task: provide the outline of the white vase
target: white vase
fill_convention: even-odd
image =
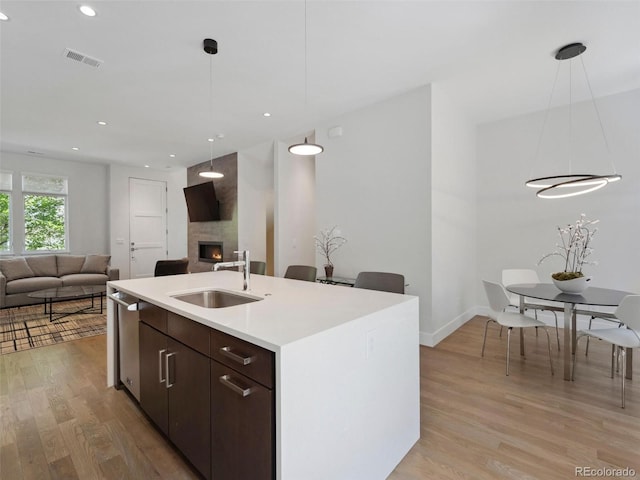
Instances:
[[[555,286],[564,293],[571,294],[579,294],[583,292],[588,287],[592,277],[580,277],[568,280],[557,280],[552,277],[552,280]]]

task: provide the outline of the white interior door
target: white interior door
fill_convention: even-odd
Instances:
[[[167,191],[166,182],[129,178],[130,215],[130,278],[139,278],[153,276],[156,260],[167,259],[167,212],[166,201]]]

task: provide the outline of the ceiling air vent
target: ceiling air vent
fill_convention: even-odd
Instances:
[[[64,52],[64,57],[68,59],[76,61],[94,67],[99,67],[103,62],[103,61],[86,55],[68,48]]]

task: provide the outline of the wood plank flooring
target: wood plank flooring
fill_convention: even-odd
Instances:
[[[527,358],[523,360],[518,354],[517,337],[512,348],[510,377],[504,375],[506,336],[499,337],[497,327],[490,325],[485,356],[480,356],[484,318],[476,317],[434,348],[421,347],[421,438],[388,479],[393,480],[437,479],[575,479],[575,467],[604,468],[633,468],[640,478],[640,383],[637,379],[627,383],[627,409],[620,409],[620,378],[609,379],[610,346],[592,341],[588,358],[584,356],[585,339],[581,341],[575,382],[564,382],[561,372],[561,355],[553,349],[556,376],[550,376],[545,336],[526,335]],[[141,414],[135,402],[125,392],[106,388],[106,344],[104,335],[42,348],[0,356],[0,479],[197,479],[197,474]],[[634,371],[640,376],[640,354],[635,354]]]

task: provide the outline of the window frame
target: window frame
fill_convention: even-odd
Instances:
[[[57,253],[67,253],[70,251],[69,238],[69,180],[67,176],[41,173],[21,172],[20,177],[21,184],[22,210],[23,215],[22,220],[22,255],[33,255]],[[62,249],[32,250],[27,250],[26,213],[26,196],[56,197],[64,199],[64,245]],[[25,189],[25,177],[30,177],[51,178],[64,180],[65,186],[65,193],[38,191],[30,189]]]
[[[14,191],[13,182],[15,175],[13,171],[4,170],[0,170],[0,174],[8,175],[10,180],[9,183],[9,189],[0,188],[0,195],[7,195],[8,199],[8,249],[4,250],[0,249],[0,256],[10,255],[14,255],[14,230],[13,226],[14,220],[14,214],[13,210],[14,206],[13,195]]]

